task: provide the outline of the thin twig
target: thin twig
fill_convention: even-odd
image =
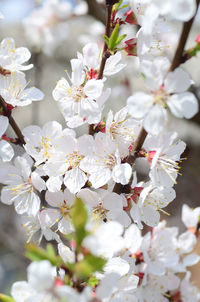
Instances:
[[[0,95],[0,107],[2,107],[4,112],[7,117],[8,117],[9,121],[10,124],[20,141],[23,146],[25,143],[24,137],[19,127],[15,121],[13,117],[12,117],[10,112],[6,106],[6,104],[3,98]]]
[[[102,79],[107,59],[109,58],[110,54],[107,52],[108,48],[107,44],[104,41],[104,46],[102,56],[102,58],[100,66],[98,75],[98,79]],[[111,29],[111,21],[112,9],[113,5],[106,5],[107,13],[106,22],[106,26],[105,35],[108,37],[110,37]],[[94,135],[94,124],[90,124],[92,125],[89,125],[89,133],[90,135]]]
[[[105,11],[103,7],[94,0],[85,0],[88,5],[88,14],[90,15],[99,21],[103,23],[105,23]]]
[[[184,23],[181,35],[176,52],[173,60],[171,66],[170,70],[173,71],[182,63],[183,63],[182,60],[183,55],[185,46],[190,32],[195,18],[196,17],[196,13],[193,18],[189,21]],[[200,2],[200,0],[196,0],[197,4],[197,9]]]

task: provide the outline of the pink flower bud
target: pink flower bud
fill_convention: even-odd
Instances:
[[[125,42],[125,43],[127,46],[126,45],[125,50],[129,56],[137,56],[137,39],[133,38],[134,39],[130,39],[126,41]]]
[[[199,34],[196,39],[195,42],[196,40],[197,44],[200,44],[200,34]]]
[[[132,24],[137,25],[138,23],[137,19],[133,11],[132,10],[131,8],[129,11],[124,14],[126,17],[125,22]]]

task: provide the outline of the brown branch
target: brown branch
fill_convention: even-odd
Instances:
[[[88,5],[88,14],[90,15],[99,21],[103,23],[105,23],[105,9],[99,4],[94,0],[85,0]]]
[[[196,13],[193,18],[189,21],[184,23],[182,32],[177,49],[173,60],[171,66],[170,70],[173,71],[182,63],[182,58],[185,46],[196,15]],[[138,153],[141,149],[146,138],[148,134],[144,128],[142,128],[137,139],[134,144],[132,154],[134,155],[130,155],[127,159],[126,162],[133,166],[137,157]],[[113,192],[117,193],[119,194],[123,192],[123,188],[124,186],[119,183],[116,183],[114,187]],[[197,7],[199,6],[200,0],[197,0]],[[132,177],[129,183],[130,185],[132,181]]]
[[[10,112],[6,106],[6,104],[3,98],[0,95],[0,107],[2,107],[5,114],[8,117],[9,121],[9,122],[14,131],[19,139],[21,144],[25,144],[24,136],[23,135],[19,127],[15,121],[13,117],[12,117]]]
[[[182,59],[184,51],[185,46],[190,32],[195,18],[196,17],[196,13],[193,18],[187,22],[184,23],[181,35],[176,52],[173,60],[171,66],[170,70],[173,71],[182,63],[183,63]],[[200,2],[200,0],[196,0],[197,4],[197,9]],[[197,11],[196,12],[197,14]]]
[[[110,53],[106,51],[108,50],[108,48],[107,44],[104,42],[104,46],[103,51],[102,58],[98,75],[98,79],[102,79],[107,59],[110,57]],[[111,4],[106,4],[107,15],[106,20],[106,26],[105,35],[108,37],[110,37],[111,29],[111,21],[112,9],[113,5]],[[89,125],[89,133],[90,135],[94,135],[94,124],[90,124],[92,125]],[[93,1],[95,0],[91,0]]]

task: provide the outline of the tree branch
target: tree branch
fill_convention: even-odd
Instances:
[[[96,2],[96,0],[84,0],[87,2],[88,6],[88,14],[90,15],[99,21],[103,23],[105,23],[105,10],[101,5]]]
[[[19,127],[15,121],[13,117],[12,117],[10,112],[6,106],[6,104],[3,98],[0,95],[0,106],[2,107],[5,114],[8,117],[9,121],[9,122],[14,131],[19,139],[21,143],[21,144],[25,144],[24,136],[23,135]]]
[[[107,52],[108,48],[107,44],[104,41],[104,47],[102,55],[102,58],[100,66],[98,75],[98,79],[102,79],[105,67],[106,62],[110,55],[110,54],[111,53]],[[113,5],[111,4],[106,4],[107,15],[106,20],[106,26],[105,35],[108,37],[110,37],[111,29],[111,21],[112,9]],[[94,135],[94,124],[90,124],[92,125],[89,125],[89,133],[90,135]],[[95,0],[91,0],[93,1]]]
[[[184,23],[181,35],[176,52],[173,60],[171,66],[170,70],[173,71],[182,63],[183,63],[182,59],[185,46],[190,32],[195,18],[196,17],[196,13],[193,18],[187,22]],[[200,0],[196,0],[197,4],[197,9],[198,11],[198,6],[200,2]]]

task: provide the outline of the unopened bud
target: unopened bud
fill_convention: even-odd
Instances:
[[[196,39],[195,42],[196,40],[197,44],[200,44],[200,34],[199,34]]]
[[[126,41],[125,42],[126,45],[125,50],[127,54],[127,55],[132,56],[137,56],[137,39],[133,38],[134,39],[130,39]]]

